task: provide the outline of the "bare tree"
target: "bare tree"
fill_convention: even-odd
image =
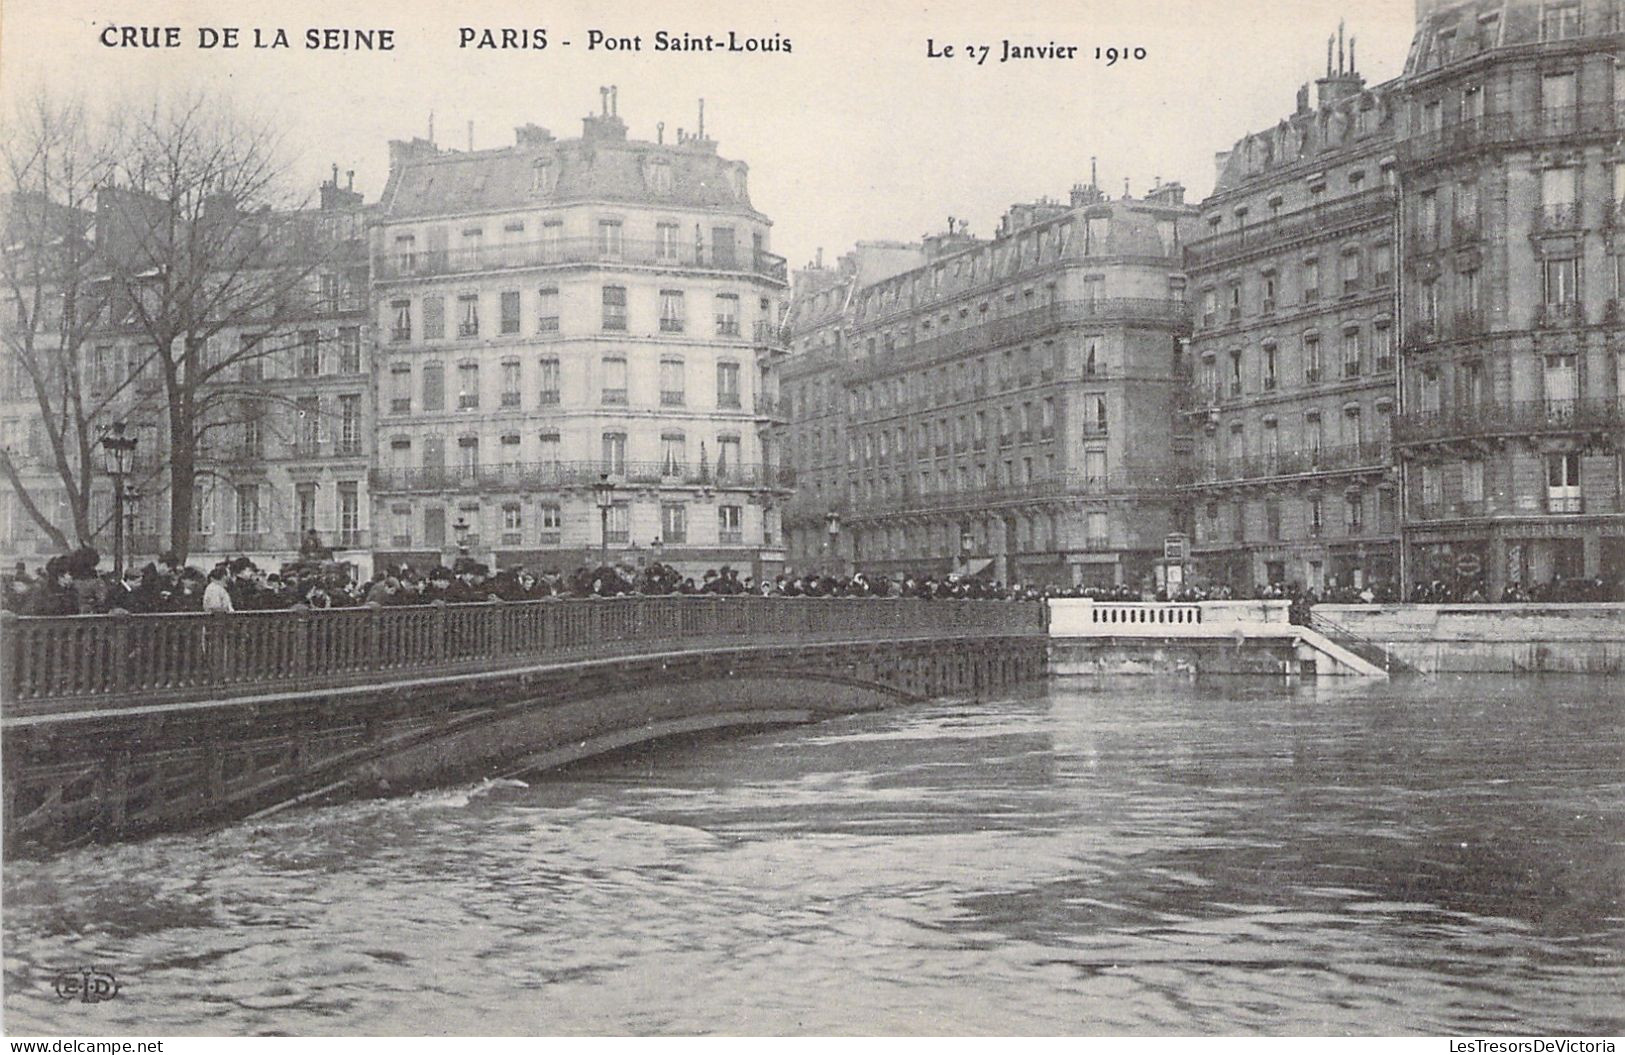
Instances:
[[[109,404],[124,397],[129,378],[108,384],[95,372],[106,365],[90,362],[90,341],[99,328],[107,294],[93,237],[96,187],[106,178],[111,164],[88,117],[79,103],[54,101],[41,93],[17,105],[0,146],[0,177],[5,180],[4,214],[0,221],[4,244],[0,259],[0,334],[6,356],[6,381],[19,397],[34,401],[40,426],[30,434],[43,447],[25,453],[48,462],[48,476],[67,498],[68,524],[59,526],[20,466],[25,452],[0,449],[0,471],[24,512],[60,550],[89,543],[103,526],[92,514],[91,492],[99,463],[97,442]]]
[[[162,384],[166,419],[171,548],[183,559],[190,550],[197,479],[208,470],[198,457],[209,436],[253,406],[279,400],[243,368],[287,348],[287,327],[310,314],[314,300],[313,279],[328,264],[332,246],[321,237],[315,217],[286,197],[286,161],[279,137],[267,123],[240,116],[219,100],[195,96],[153,106],[131,125],[119,156],[115,184],[103,187],[98,200],[97,246],[109,279],[109,323],[136,336],[153,351],[153,362]]]

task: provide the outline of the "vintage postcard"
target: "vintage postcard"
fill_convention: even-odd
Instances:
[[[1625,0],[1109,0],[984,4],[348,0],[5,0],[0,23],[0,731],[3,735],[3,1031],[55,1051],[184,1051],[200,1037],[749,1036],[1450,1037],[1451,1051],[1610,1052],[1625,1023],[1625,782]]]

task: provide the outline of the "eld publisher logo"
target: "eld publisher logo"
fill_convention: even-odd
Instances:
[[[94,968],[85,967],[57,972],[54,981],[54,988],[58,996],[65,1001],[78,1000],[84,1003],[96,1003],[114,999],[118,994],[121,987],[112,973]]]

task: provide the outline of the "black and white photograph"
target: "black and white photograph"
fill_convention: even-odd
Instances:
[[[194,1052],[198,1038],[875,1037],[1285,1038],[1408,1038],[1435,1052],[1614,1053],[1625,1015],[1625,0],[1033,0],[1029,3],[250,0],[6,0],[0,10],[0,1027],[14,1052]]]

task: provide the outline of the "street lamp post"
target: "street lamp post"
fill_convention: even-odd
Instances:
[[[137,444],[137,437],[125,435],[127,426],[122,420],[112,423],[109,431],[100,441],[108,457],[108,468],[113,477],[114,511],[114,575],[121,579],[123,573],[125,532],[125,475],[133,463],[133,453]]]
[[[607,473],[601,473],[598,482],[593,487],[601,516],[601,566],[608,566],[608,549],[609,545],[608,532],[609,515],[612,508],[615,486]]]
[[[840,570],[840,563],[838,553],[838,541],[841,528],[839,511],[831,510],[826,515],[827,548],[829,562],[834,572],[838,574]]]
[[[959,538],[961,563],[961,574],[968,574],[971,553],[974,543],[974,538],[969,528],[963,528]]]

